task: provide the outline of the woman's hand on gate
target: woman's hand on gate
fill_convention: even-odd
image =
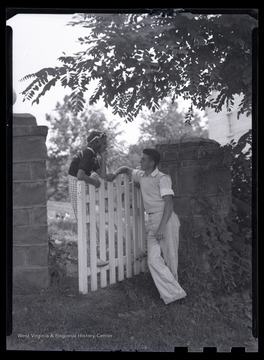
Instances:
[[[101,183],[98,179],[94,179],[94,184],[95,188],[99,188],[101,184]]]

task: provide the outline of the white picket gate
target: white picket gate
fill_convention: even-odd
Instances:
[[[121,174],[112,182],[106,182],[101,179],[101,186],[96,190],[94,186],[89,185],[89,193],[86,192],[86,183],[78,180],[77,187],[78,229],[78,262],[79,292],[83,294],[88,293],[88,288],[92,291],[98,290],[98,286],[103,287],[131,277],[147,270],[146,257],[146,235],[143,203],[140,189],[130,182],[127,174]],[[103,267],[97,267],[97,256],[102,260],[109,261],[109,264]],[[99,247],[96,243],[96,227],[99,234]],[[89,260],[87,256],[87,247],[90,245]],[[87,241],[88,231],[90,234],[90,241]]]

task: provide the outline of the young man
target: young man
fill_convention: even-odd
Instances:
[[[87,138],[88,146],[84,150],[79,152],[74,157],[71,162],[68,173],[69,188],[69,192],[70,198],[76,219],[78,219],[77,208],[77,180],[85,181],[87,184],[91,184],[97,188],[99,188],[101,184],[97,176],[97,178],[91,174],[96,173],[103,179],[107,179],[108,175],[106,172],[106,158],[107,140],[107,136],[104,132],[98,131],[92,131]],[[108,262],[97,258],[97,266],[104,266],[108,264]],[[89,229],[88,227],[88,259],[89,257]],[[97,237],[97,244],[98,242],[98,229],[96,229]],[[87,191],[89,190],[88,186],[87,187]],[[97,158],[99,154],[100,158]]]
[[[157,166],[160,161],[160,154],[156,149],[146,148],[143,152],[140,162],[141,170],[136,170],[123,165],[114,172],[114,178],[118,175],[124,173],[131,175],[134,180],[140,184],[141,191],[145,210],[148,215],[148,221],[147,228],[148,232],[147,239],[147,248],[148,264],[151,275],[163,301],[167,304],[186,296],[186,293],[181,287],[178,282],[178,277],[177,273],[178,265],[179,224],[179,220],[173,209],[173,198],[174,193],[170,176],[163,173],[158,170]]]

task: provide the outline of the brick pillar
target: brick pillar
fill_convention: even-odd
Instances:
[[[157,144],[156,148],[161,153],[161,159],[160,170],[170,175],[172,179],[173,190],[175,194],[174,201],[174,210],[180,218],[181,224],[181,237],[184,237],[181,246],[183,250],[185,246],[194,247],[193,243],[186,244],[190,241],[187,231],[185,234],[185,229],[191,226],[192,230],[196,230],[199,235],[200,228],[204,228],[203,208],[197,199],[202,196],[215,205],[218,213],[224,216],[228,215],[230,210],[232,198],[231,197],[231,176],[230,169],[223,165],[221,159],[221,155],[220,144],[213,140],[196,137],[187,137],[180,139],[174,140]],[[204,257],[203,249],[200,248],[201,257]]]
[[[39,287],[46,287],[49,285],[48,250],[47,211],[46,182],[46,165],[47,151],[45,143],[48,129],[46,126],[38,126],[34,117],[29,114],[14,114],[13,117],[13,285],[31,285]]]
[[[230,170],[217,160],[220,149],[220,144],[213,140],[196,137],[188,137],[181,140],[178,139],[157,144],[156,148],[160,152],[162,160],[161,159],[160,170],[170,175],[172,179],[173,187],[175,193],[174,204],[174,209],[178,216],[182,218],[189,216],[190,205],[192,207],[192,211],[197,218],[201,215],[201,209],[197,208],[194,212],[193,207],[190,203],[190,195],[196,194],[197,195],[202,194],[210,198],[215,204],[219,205],[219,210],[223,214],[228,214],[230,209],[231,201],[231,177]]]

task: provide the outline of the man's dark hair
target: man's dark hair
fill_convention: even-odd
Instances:
[[[156,167],[160,161],[161,158],[160,154],[156,149],[152,148],[145,148],[143,151],[143,153],[150,157],[154,162],[155,166]]]

